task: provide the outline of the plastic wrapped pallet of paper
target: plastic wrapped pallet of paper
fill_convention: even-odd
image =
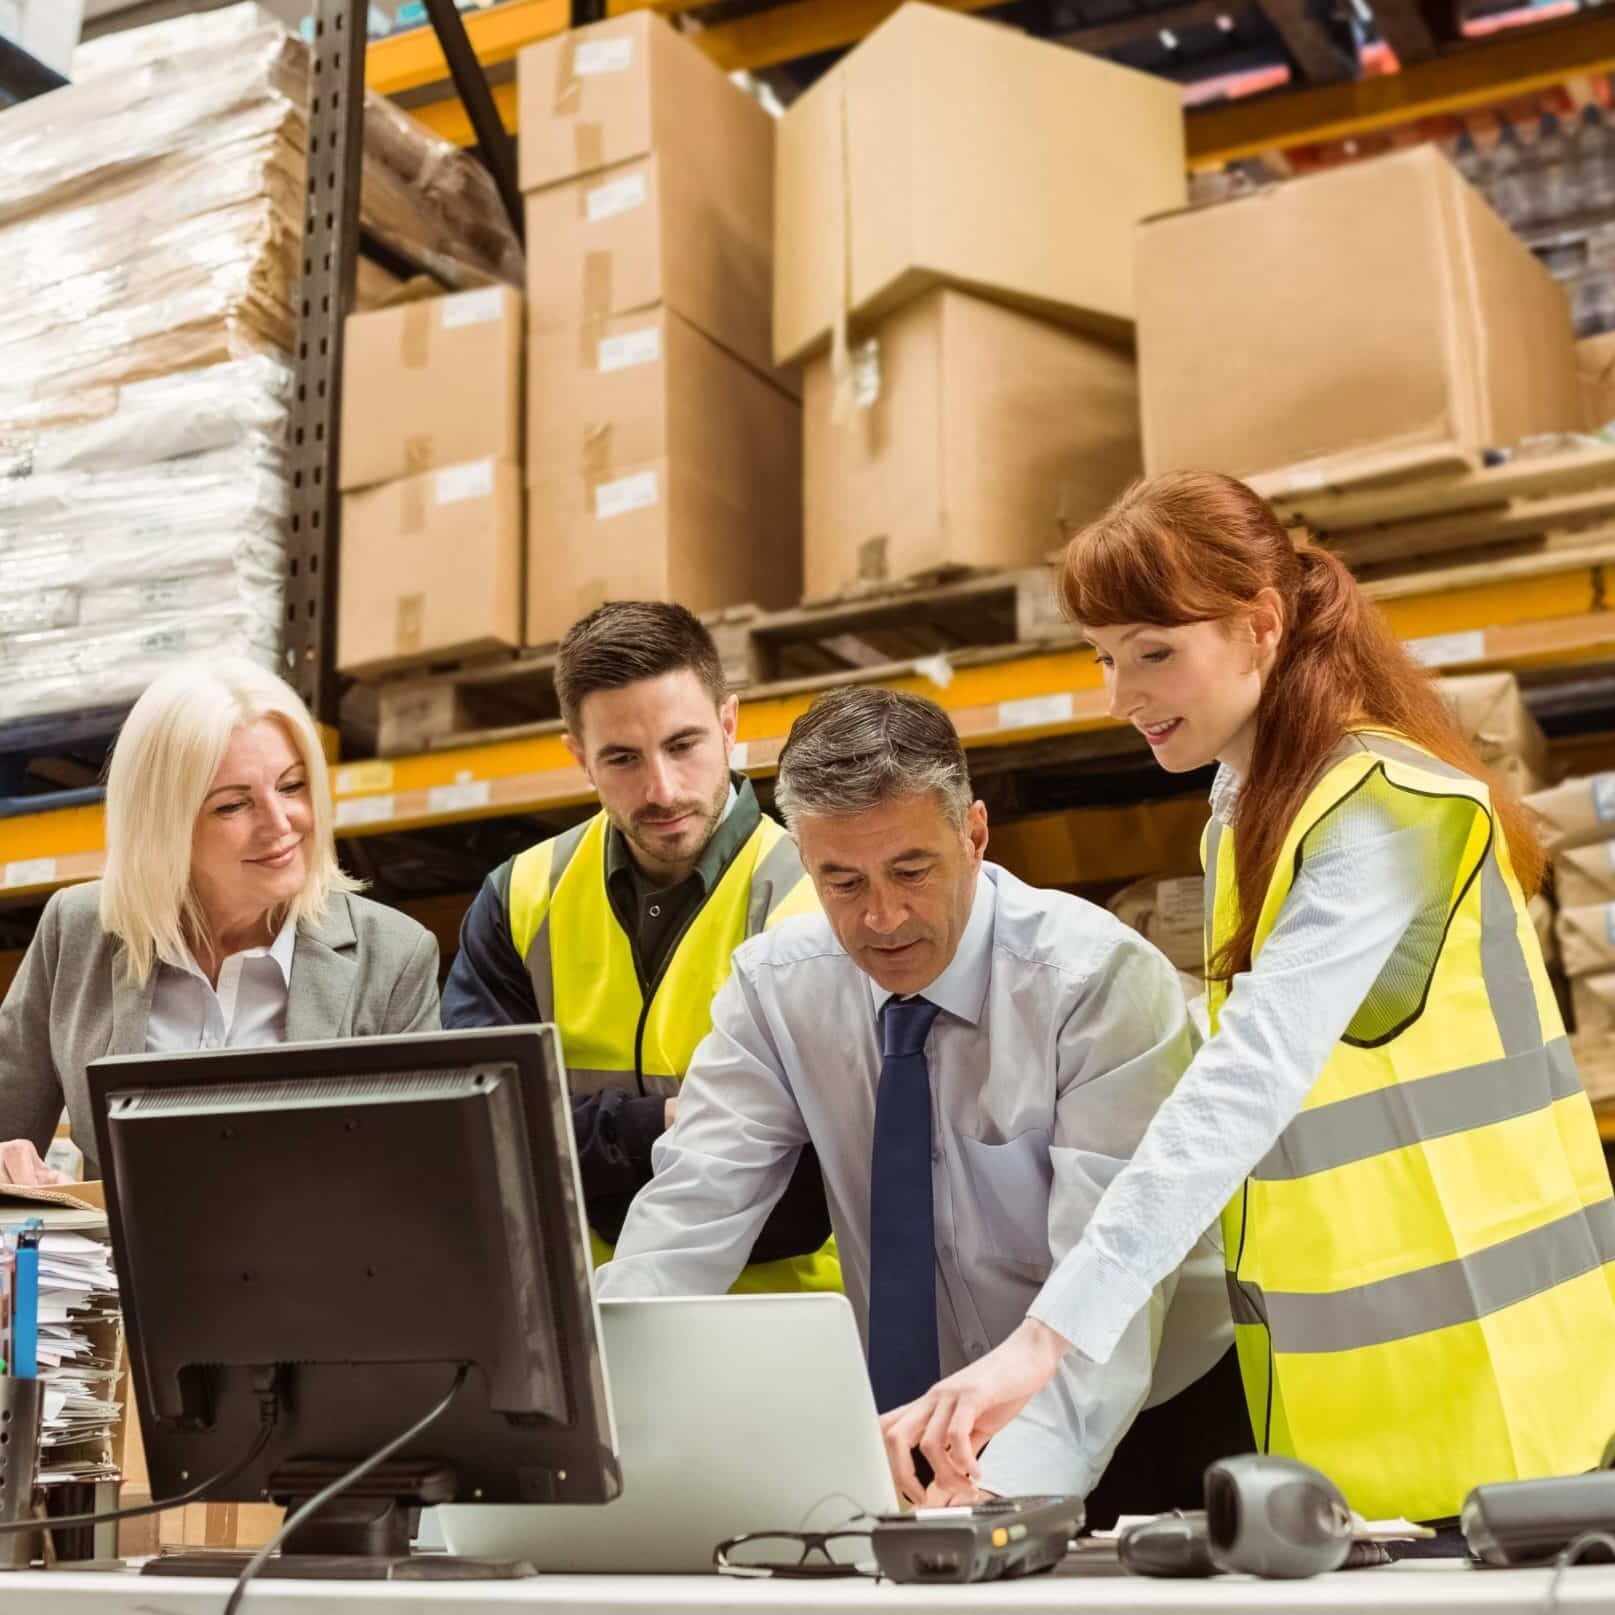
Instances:
[[[0,722],[125,701],[177,657],[233,649],[273,662],[280,646],[288,483],[283,454],[288,424],[306,154],[307,49],[259,6],[244,4],[91,42],[76,54],[74,84],[10,110],[0,180],[0,252],[8,295],[0,305]],[[368,230],[455,286],[521,280],[521,255],[481,166],[380,101],[367,102],[362,217]]]

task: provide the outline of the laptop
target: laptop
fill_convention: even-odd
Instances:
[[[620,1498],[603,1505],[447,1505],[433,1511],[444,1543],[453,1554],[530,1560],[540,1572],[711,1572],[715,1544],[749,1531],[858,1529],[861,1515],[896,1511],[897,1505],[854,1315],[844,1295],[826,1293],[600,1301],[601,1345],[616,1422],[623,1488]]]

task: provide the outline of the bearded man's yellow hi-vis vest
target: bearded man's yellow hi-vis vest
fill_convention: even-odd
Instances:
[[[1338,813],[1367,812],[1379,826],[1430,822],[1431,798],[1443,800],[1432,878],[1441,884],[1349,1024],[1298,1113],[1225,1211],[1222,1225],[1239,1354],[1257,1445],[1322,1468],[1364,1517],[1453,1517],[1475,1484],[1589,1470],[1615,1426],[1615,1201],[1596,1129],[1486,785],[1394,735],[1363,730],[1346,736],[1289,829],[1262,904],[1252,954],[1258,959],[1323,824]],[[1239,921],[1233,832],[1213,819],[1205,841],[1208,966]],[[1215,1033],[1228,985],[1212,980],[1207,1000]]]
[[[711,1029],[711,1002],[730,974],[732,953],[741,942],[793,915],[814,910],[817,901],[790,838],[773,820],[763,817],[673,945],[659,975],[643,993],[629,939],[611,908],[606,883],[607,816],[603,813],[519,855],[512,865],[508,899],[511,936],[532,980],[541,1018],[558,1026],[571,1089],[578,1096],[613,1086],[647,1094],[675,1095],[697,1047]],[[736,1291],[840,1290],[841,1278],[833,1240],[814,1254],[749,1265],[734,1286]],[[609,1259],[612,1247],[591,1229],[596,1266]]]

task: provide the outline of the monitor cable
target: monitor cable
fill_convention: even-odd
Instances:
[[[468,1377],[470,1365],[462,1363],[457,1369],[453,1383],[439,1402],[421,1419],[335,1480],[289,1515],[273,1538],[261,1548],[242,1569],[222,1614],[236,1615],[248,1586],[288,1536],[329,1502],[370,1473],[430,1428],[449,1408]]]
[[[208,1493],[229,1483],[249,1468],[263,1453],[273,1433],[278,1416],[280,1402],[277,1379],[274,1370],[261,1370],[254,1374],[254,1389],[259,1398],[261,1422],[253,1443],[239,1460],[181,1494],[131,1507],[101,1512],[0,1522],[0,1536],[31,1530],[54,1530],[96,1525],[161,1513],[204,1499]]]

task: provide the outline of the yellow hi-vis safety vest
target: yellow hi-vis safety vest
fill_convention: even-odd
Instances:
[[[541,1019],[558,1026],[571,1090],[581,1096],[614,1087],[651,1095],[675,1095],[698,1045],[711,1029],[711,1002],[730,974],[732,953],[740,943],[784,919],[816,908],[816,899],[791,840],[775,822],[764,816],[673,945],[645,1000],[628,937],[610,906],[606,884],[606,817],[604,813],[524,852],[512,864],[508,900],[511,936],[532,980]],[[747,1266],[733,1289],[740,1292],[842,1289],[833,1239],[814,1254]],[[609,1260],[612,1248],[591,1229],[595,1265]]]
[[[1364,730],[1347,736],[1290,826],[1262,905],[1253,950],[1258,957],[1306,860],[1311,834],[1335,812],[1370,810],[1378,823],[1412,822],[1434,797],[1465,805],[1443,822],[1440,867],[1457,871],[1418,924],[1424,940],[1419,970],[1394,956],[1334,1050],[1297,1115],[1224,1212],[1223,1231],[1241,1367],[1258,1447],[1304,1460],[1328,1473],[1365,1517],[1454,1517],[1474,1484],[1589,1470],[1615,1426],[1615,1202],[1590,1107],[1579,1080],[1525,904],[1485,784],[1393,735]],[[1233,835],[1214,818],[1205,841],[1208,965],[1239,919]],[[1212,981],[1207,998],[1214,1032],[1228,989]]]

